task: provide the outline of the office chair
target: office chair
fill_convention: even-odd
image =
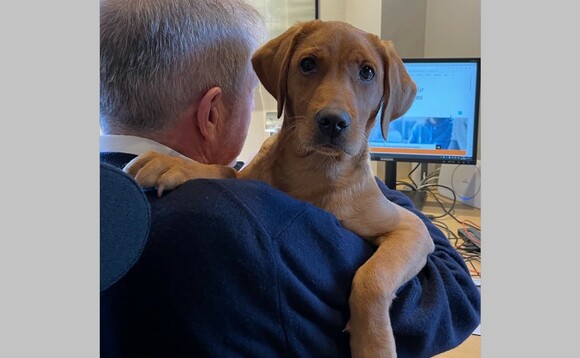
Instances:
[[[132,268],[139,258],[146,243],[150,226],[150,207],[142,188],[127,174],[118,168],[105,163],[100,163],[100,287],[101,293],[119,280]]]

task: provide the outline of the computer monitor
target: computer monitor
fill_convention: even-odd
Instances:
[[[411,107],[404,115],[390,123],[386,140],[382,137],[380,123],[378,119],[369,136],[371,160],[386,162],[385,182],[391,189],[396,189],[396,162],[476,164],[477,159],[481,58],[418,58],[416,59],[402,59],[405,67],[417,86],[416,97]]]

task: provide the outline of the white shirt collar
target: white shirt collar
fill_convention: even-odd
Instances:
[[[172,149],[158,142],[145,138],[128,135],[100,135],[99,144],[100,152],[118,152],[139,155],[149,151],[153,151],[171,156],[180,157],[190,161],[191,159]]]

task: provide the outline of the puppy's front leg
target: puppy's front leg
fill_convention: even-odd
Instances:
[[[380,281],[381,265],[375,262],[379,255],[373,255],[370,260],[358,270],[353,281],[351,293],[349,300],[350,316],[347,326],[350,337],[351,354],[353,358],[397,358],[395,340],[391,325],[389,309],[395,294],[388,291]]]
[[[434,244],[424,224],[416,215],[390,202],[379,191],[378,196],[363,196],[369,201],[360,206],[367,208],[364,213],[359,212],[344,222],[345,226],[364,237],[369,237],[372,242],[379,247],[368,261],[357,270],[353,282],[349,303],[351,314],[349,322],[350,340],[353,357],[396,357],[396,347],[389,314],[389,309],[398,288],[418,273],[426,263],[427,255],[434,250]]]

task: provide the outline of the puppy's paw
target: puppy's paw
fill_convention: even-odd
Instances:
[[[393,332],[390,327],[390,324],[381,319],[376,320],[370,319],[370,321],[356,323],[359,319],[355,318],[347,324],[347,329],[350,336],[351,357],[356,358],[396,358],[397,356]]]
[[[122,170],[133,177],[139,185],[146,188],[153,187],[157,188],[159,197],[166,190],[170,190],[175,188],[187,180],[187,176],[182,173],[182,168],[188,164],[185,160],[154,152],[146,152],[130,161]]]
[[[236,171],[232,168],[219,165],[210,165],[204,164],[190,160],[149,151],[131,160],[123,169],[127,173],[133,177],[140,186],[145,187],[156,187],[159,197],[165,191],[174,189],[188,180],[203,178],[211,179],[230,178],[236,178]]]

